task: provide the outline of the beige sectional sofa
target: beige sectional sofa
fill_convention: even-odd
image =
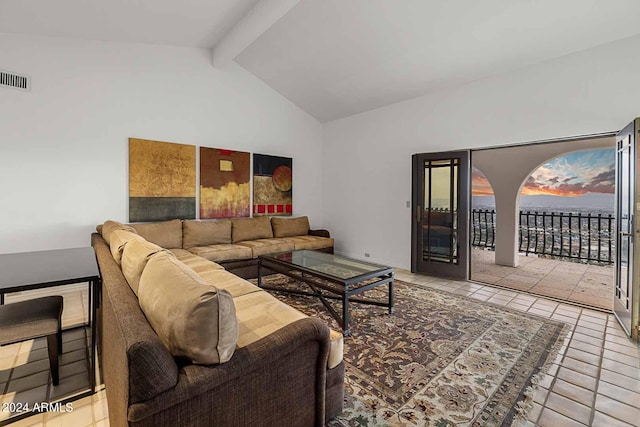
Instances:
[[[165,425],[278,426],[320,425],[341,412],[344,389],[344,363],[342,359],[342,335],[329,329],[321,320],[307,316],[225,268],[225,264],[237,267],[241,260],[247,264],[239,269],[246,274],[261,254],[301,248],[332,250],[333,241],[330,237],[309,235],[307,218],[262,218],[220,221],[169,221],[161,223],[124,225],[108,220],[92,238],[103,281],[100,316],[101,360],[109,405],[110,425],[153,426]]]
[[[334,242],[327,230],[311,230],[307,216],[289,219],[261,217],[212,221],[176,220],[154,223],[130,224],[135,231],[149,241],[172,251],[177,255],[184,254],[193,254],[220,264],[227,270],[244,278],[257,278],[257,256],[290,250],[309,249],[333,253]]]

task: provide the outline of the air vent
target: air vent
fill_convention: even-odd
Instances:
[[[30,91],[31,85],[31,78],[27,76],[22,75],[6,71],[0,70],[0,87],[6,87],[26,91]]]

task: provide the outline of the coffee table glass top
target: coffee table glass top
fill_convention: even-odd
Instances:
[[[390,267],[356,260],[336,255],[310,250],[296,250],[262,257],[265,258],[271,258],[289,263],[295,266],[324,274],[346,280],[352,279],[362,275],[391,269]]]

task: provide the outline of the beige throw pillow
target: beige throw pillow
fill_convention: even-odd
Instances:
[[[238,326],[233,299],[227,291],[218,289],[208,284],[192,270],[175,258],[163,251],[151,256],[142,274],[138,290],[139,304],[153,328],[174,357],[184,357],[196,364],[213,364],[227,362],[234,353],[238,338]]]
[[[118,221],[106,220],[100,228],[99,232],[107,243],[110,243],[110,237],[113,231],[118,230],[125,230],[134,233],[137,231],[130,226],[117,222]],[[96,229],[98,230],[98,226]]]
[[[231,220],[202,221],[186,220],[183,223],[183,249],[220,244],[231,244]]]
[[[281,218],[275,217],[271,218],[271,222],[273,230],[273,234],[275,238],[284,237],[292,237],[296,236],[307,235],[310,229],[308,217],[306,216],[295,218]]]
[[[164,250],[160,246],[142,239],[132,239],[125,244],[122,254],[122,259],[121,263],[122,271],[129,285],[137,296],[140,278],[145,267],[149,259],[155,254]],[[167,252],[173,256],[172,252]]]
[[[232,227],[232,243],[244,241],[261,239],[266,238],[272,238],[273,234],[270,222],[268,216],[262,216],[258,217],[241,219],[231,219]]]
[[[109,242],[110,250],[114,259],[118,265],[121,265],[121,261],[124,248],[127,243],[131,240],[143,240],[145,239],[134,232],[119,229],[110,233],[110,238]]]
[[[178,219],[168,221],[153,223],[137,223],[132,225],[136,232],[142,236],[147,240],[160,246],[167,249],[171,249],[182,248],[182,221]]]

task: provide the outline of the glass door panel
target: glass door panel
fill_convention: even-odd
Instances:
[[[457,152],[413,155],[413,203],[416,208],[416,213],[413,223],[412,254],[412,270],[416,272],[427,273],[463,278],[467,278],[468,268],[467,262],[468,246],[467,240],[469,187],[468,182],[469,157],[467,151]]]
[[[640,264],[635,256],[635,246],[636,238],[639,234],[636,212],[640,206],[637,194],[638,188],[638,155],[636,135],[638,119],[623,129],[617,136],[616,171],[616,276],[614,292],[614,312],[619,322],[626,332],[636,340],[638,339],[638,302],[640,297],[638,276],[640,271]]]

